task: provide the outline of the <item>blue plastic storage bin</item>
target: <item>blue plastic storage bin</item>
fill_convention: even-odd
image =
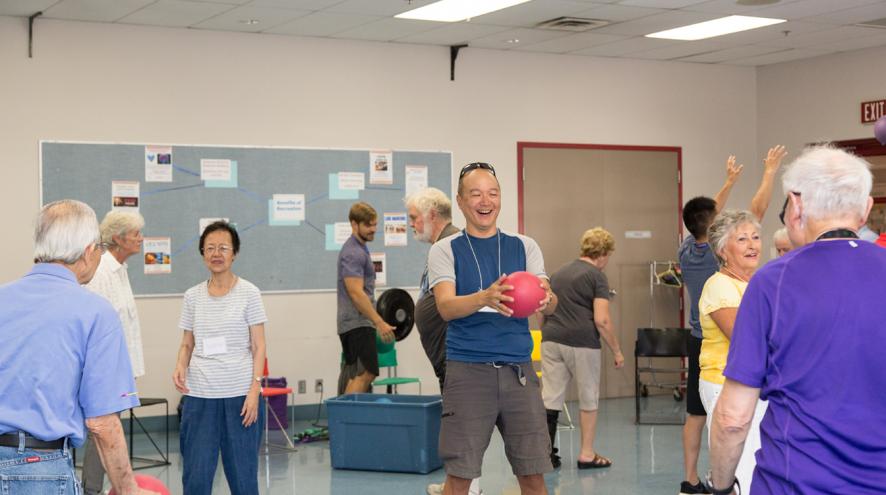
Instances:
[[[429,473],[443,466],[438,454],[438,441],[442,408],[441,396],[369,394],[347,394],[327,400],[331,458],[332,468],[396,472]]]

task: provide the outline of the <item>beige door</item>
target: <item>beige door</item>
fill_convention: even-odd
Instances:
[[[675,260],[678,244],[679,228],[679,148],[617,149],[600,146],[588,147],[521,144],[520,149],[523,174],[522,215],[523,232],[536,240],[544,253],[546,269],[550,274],[578,256],[580,235],[588,229],[599,225],[612,233],[617,245],[605,271],[611,288],[616,291],[611,306],[611,315],[626,361],[623,370],[614,370],[611,352],[604,346],[601,397],[620,397],[634,395],[634,347],[637,328],[652,326],[663,327],[680,327],[680,290],[664,286],[650,287],[650,262]]]

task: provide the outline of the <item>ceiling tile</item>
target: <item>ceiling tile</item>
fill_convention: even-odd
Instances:
[[[569,16],[588,9],[592,4],[560,0],[535,0],[470,19],[473,23],[505,26],[526,27],[531,27],[541,22],[563,16]]]
[[[819,56],[827,54],[832,52],[807,49],[789,49],[781,51],[763,55],[724,62],[731,65],[761,66]]]
[[[438,22],[407,19],[398,19],[391,17],[386,17],[354,28],[334,35],[338,38],[356,39],[376,41],[390,41],[407,36],[435,29],[441,26]]]
[[[266,7],[289,8],[299,10],[320,10],[334,5],[341,2],[343,0],[252,0],[249,6]]]
[[[300,17],[309,15],[312,11],[306,10],[286,9],[270,7],[258,7],[250,5],[246,5],[229,10],[222,14],[206,20],[194,26],[194,28],[249,32],[265,32],[279,25]],[[243,22],[249,20],[259,21],[253,24]]]
[[[683,11],[669,11],[662,13],[653,15],[621,23],[613,24],[596,29],[597,32],[602,33],[641,36],[660,31],[697,23],[710,20],[719,17],[715,14]]]
[[[854,24],[884,18],[886,18],[886,2],[878,2],[878,3],[859,7],[836,11],[831,13],[823,14],[806,18],[804,20],[810,22],[824,22],[842,24]]]
[[[588,48],[598,45],[604,44],[626,39],[626,37],[616,35],[602,34],[591,32],[572,34],[567,36],[516,48],[517,50],[524,51],[555,53],[565,53]]]
[[[451,45],[469,42],[475,39],[488,36],[506,30],[506,27],[493,26],[464,22],[448,24],[433,30],[404,37],[397,40],[403,42],[442,45]]]
[[[43,16],[48,18],[100,22],[112,22],[132,13],[153,2],[155,0],[62,0],[43,12]]]
[[[418,8],[434,2],[435,0],[409,0],[409,2],[402,0],[345,0],[328,7],[325,11],[332,12],[381,16],[392,16]]]
[[[798,21],[788,21],[788,22],[740,32],[723,36],[716,38],[733,45],[744,45],[749,44],[764,43],[770,40],[776,40],[792,36],[796,36],[802,34],[830,29],[834,26],[817,23],[810,23]],[[784,35],[787,30],[788,35]]]
[[[475,39],[470,42],[470,46],[478,48],[505,49],[517,49],[537,43],[567,36],[569,32],[522,28],[511,29],[480,38]],[[512,41],[517,39],[517,43]]]
[[[669,9],[677,9],[701,3],[708,0],[625,0],[618,2],[622,5]]]
[[[325,37],[334,35],[348,30],[360,25],[368,23],[379,19],[380,17],[355,14],[342,14],[319,11],[293,20],[274,27],[263,32],[278,34]]]
[[[849,51],[881,46],[886,46],[886,33],[879,35],[862,37],[849,39],[828,44],[827,48],[837,51]]]
[[[583,17],[592,18],[605,20],[613,22],[623,22],[666,12],[668,10],[618,5],[606,5],[579,12],[576,16]]]
[[[173,27],[188,27],[210,18],[232,8],[232,5],[201,2],[193,2],[178,0],[160,0],[118,20],[120,23]]]
[[[785,50],[784,48],[770,47],[758,45],[747,45],[745,46],[733,47],[704,54],[687,57],[679,59],[681,61],[707,63],[717,63],[771,53]]]
[[[679,41],[639,37],[623,40],[596,46],[586,49],[574,51],[572,54],[616,57],[678,44]]]
[[[772,6],[755,11],[755,15],[766,17],[789,19],[801,19],[806,17],[832,13],[837,11],[870,4],[877,3],[879,0],[800,0],[794,2]]]
[[[834,28],[830,27],[826,29],[813,32],[794,34],[777,38],[760,43],[768,46],[772,46],[792,48],[801,48],[834,43],[849,39],[883,34],[883,30],[875,28],[866,28],[850,26],[843,26]]]
[[[252,0],[185,0],[187,1],[212,3],[229,4],[227,5],[236,4],[245,4],[250,2]]]
[[[702,40],[698,41],[682,42],[674,45],[630,54],[632,58],[663,60],[668,60],[715,52],[725,47],[721,44],[711,40]]]
[[[690,5],[686,10],[702,12],[708,12],[717,13],[725,15],[757,15],[756,12],[763,8],[770,7],[772,5],[744,5],[738,4],[736,0],[710,0],[702,3]],[[777,4],[782,5],[797,1],[799,0],[779,0]]]
[[[41,11],[58,2],[58,0],[4,0],[0,2],[0,16],[27,17]]]

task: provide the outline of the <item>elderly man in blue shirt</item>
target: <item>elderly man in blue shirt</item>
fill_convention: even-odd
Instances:
[[[154,493],[138,487],[132,473],[118,412],[138,405],[126,344],[118,315],[105,299],[80,287],[91,279],[99,263],[104,246],[99,242],[98,223],[93,209],[80,201],[63,200],[46,205],[39,214],[35,231],[35,266],[23,278],[0,287],[0,376],[0,471],[4,492],[20,495],[43,494],[74,494],[79,492],[71,458],[71,446],[82,446],[86,435],[85,426],[93,434],[112,485],[117,493],[146,495]]]

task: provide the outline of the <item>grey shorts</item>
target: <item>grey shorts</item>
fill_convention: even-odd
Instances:
[[[601,360],[601,349],[596,349],[581,347],[574,347],[554,342],[543,342],[541,346],[542,360],[543,401],[546,409],[555,410],[561,410],[564,404],[566,392],[571,379],[575,378],[579,395],[579,408],[584,411],[597,411],[598,405],[600,382]]]
[[[521,385],[517,370],[509,364],[496,368],[490,364],[447,361],[439,446],[439,454],[444,463],[447,474],[464,479],[480,478],[484,454],[489,444],[493,430],[497,426],[504,442],[505,452],[514,474],[518,476],[542,474],[553,470],[550,458],[551,445],[546,422],[546,415],[541,398],[539,382],[530,362],[520,363],[526,385]]]

